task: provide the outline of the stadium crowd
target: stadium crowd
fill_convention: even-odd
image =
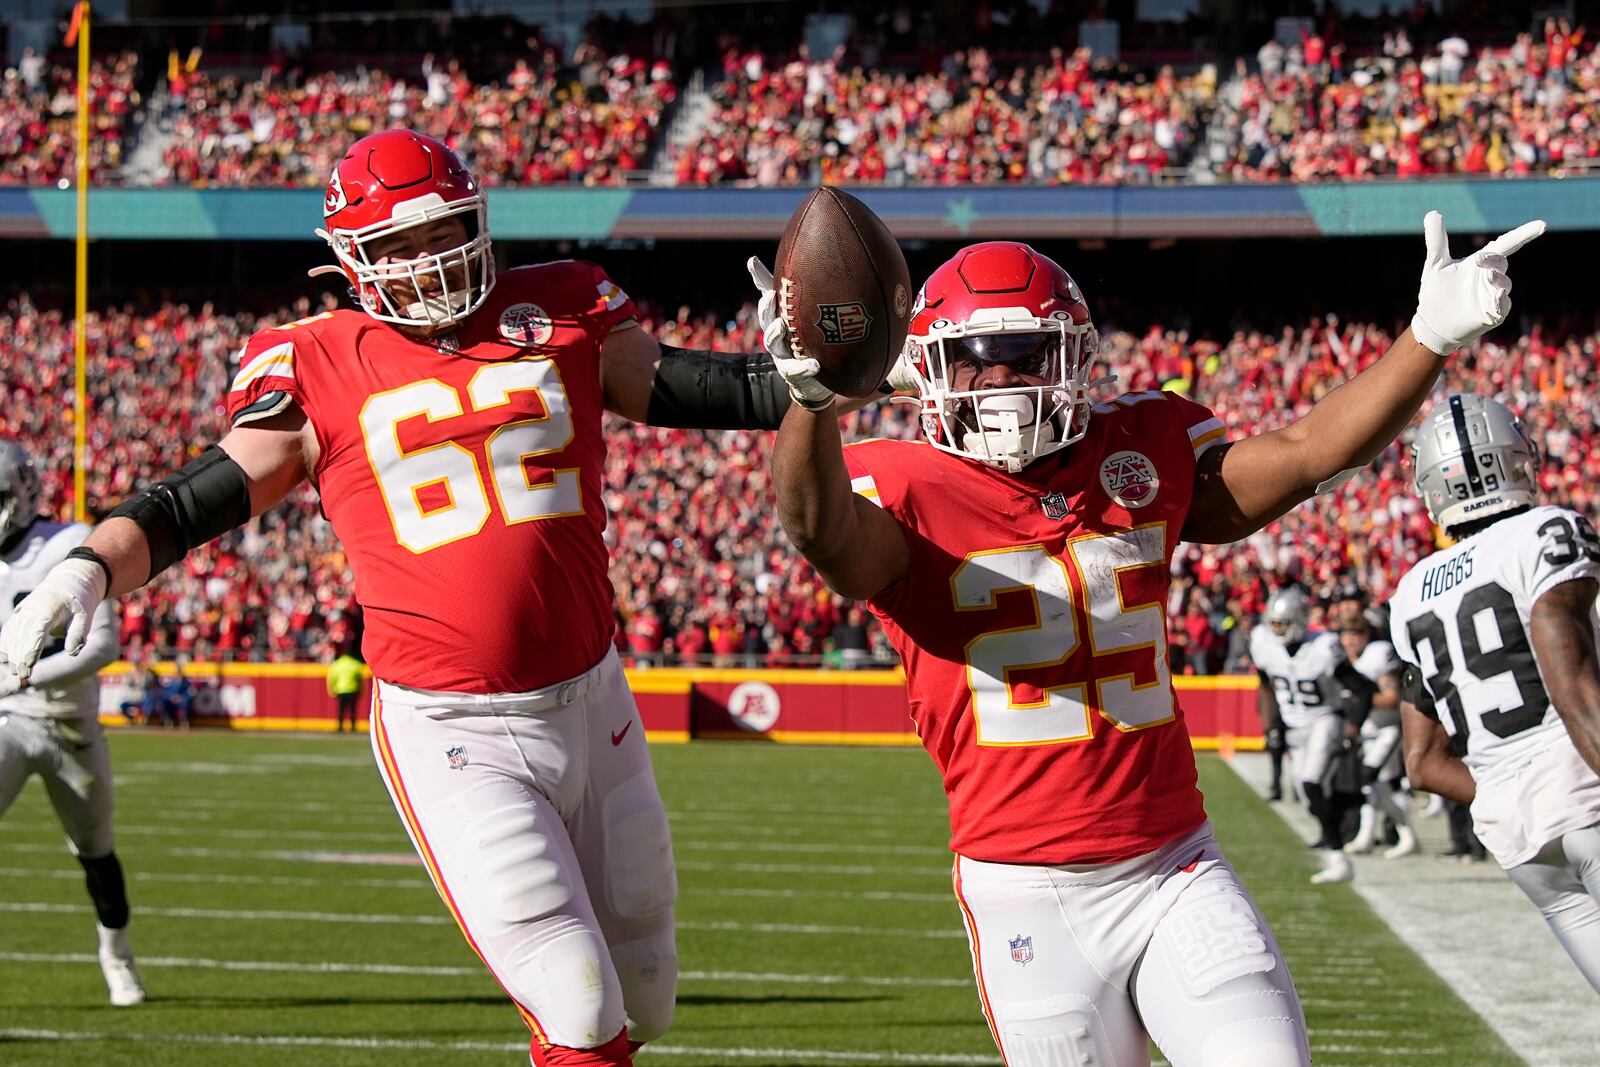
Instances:
[[[832,596],[787,544],[771,505],[768,435],[651,429],[613,420],[606,480],[620,644],[637,662],[828,663],[850,667],[890,658],[881,634],[860,608]],[[151,587],[123,600],[122,633],[127,656],[152,648],[199,657],[327,660],[360,630],[345,563],[308,487],[238,533],[194,553]],[[1379,598],[1437,537],[1411,491],[1399,444],[1348,485],[1297,510],[1244,544],[1223,549],[1185,545],[1175,559],[1169,614],[1173,665],[1178,672],[1213,673],[1241,665],[1247,627],[1271,590],[1294,580],[1324,599],[1351,579]],[[90,317],[91,411],[87,496],[94,514],[107,510],[136,486],[202,448],[222,431],[221,402],[235,354],[259,320],[213,306],[166,303],[151,309],[107,308]],[[1122,389],[1169,388],[1208,404],[1238,433],[1280,425],[1383,352],[1391,339],[1385,326],[1327,319],[1213,339],[1155,326],[1141,332],[1107,329],[1101,355]],[[1600,503],[1600,434],[1589,398],[1600,385],[1600,332],[1591,324],[1532,325],[1519,337],[1490,340],[1452,362],[1447,387],[1492,393],[1524,412],[1547,457],[1542,476],[1547,492],[1583,511]],[[44,463],[46,510],[64,517],[71,501],[71,319],[18,295],[0,313],[0,433],[17,436]],[[685,347],[749,352],[760,345],[751,307],[726,320],[706,313],[650,311],[647,325],[665,342]],[[850,436],[917,437],[916,404],[886,401],[847,418]],[[318,310],[303,300],[260,319],[281,322]]]
[[[75,158],[78,87],[76,69],[49,64],[31,49],[26,49],[15,67],[7,67],[0,76],[0,185],[47,186],[75,179]],[[90,67],[89,90],[93,128],[89,164],[91,181],[98,184],[116,183],[130,135],[130,125],[142,102],[137,55],[130,51],[98,59]]]
[[[1220,179],[1237,182],[1354,180],[1379,177],[1414,178],[1437,174],[1509,176],[1555,173],[1600,162],[1597,98],[1600,82],[1600,42],[1586,44],[1584,31],[1552,18],[1545,23],[1542,39],[1523,32],[1509,48],[1474,48],[1463,37],[1451,34],[1425,53],[1414,48],[1403,27],[1385,37],[1381,53],[1354,59],[1342,47],[1312,33],[1287,48],[1272,40],[1258,50],[1255,70],[1239,59],[1234,76],[1219,92],[1206,155],[1210,171]]]
[[[1202,132],[1215,87],[1213,80],[1201,75],[1179,78],[1166,66],[1152,78],[1111,76],[1092,67],[1089,50],[1051,49],[1047,64],[1003,67],[983,47],[953,52],[931,73],[905,74],[847,64],[843,48],[827,58],[810,57],[803,48],[792,60],[734,49],[724,59],[723,78],[712,91],[717,105],[705,130],[675,161],[678,184],[750,181],[760,185],[826,183],[873,184],[994,184],[1012,182],[1091,184],[1144,183],[1185,162]]]
[[[611,184],[643,166],[665,109],[678,92],[668,65],[583,44],[567,62],[551,46],[539,46],[530,57],[517,59],[502,79],[475,82],[457,61],[425,55],[411,78],[374,68],[306,74],[297,68],[270,67],[254,80],[181,71],[171,87],[172,138],[166,151],[162,184],[242,186],[322,186],[345,145],[365,134],[390,127],[412,128],[448,142],[486,185]]]
[[[1321,181],[1456,174],[1503,176],[1562,173],[1600,161],[1600,40],[1555,19],[1503,46],[1475,45],[1456,33],[1419,48],[1401,27],[1364,55],[1318,30],[1287,46],[1271,39],[1221,80],[1210,64],[1183,74],[1166,65],[1137,70],[1096,59],[1088,49],[1055,47],[1000,54],[980,46],[918,52],[883,61],[859,39],[825,56],[740,45],[731,33],[712,84],[710,116],[665,163],[679,184],[993,184],[1006,183],[1129,184],[1165,180],[1188,170],[1196,178],[1234,182]],[[653,165],[688,74],[672,54],[672,35],[627,39],[619,31],[611,44],[594,32],[568,48],[538,39],[468,65],[443,53],[388,57],[388,67],[277,55],[252,69],[219,63],[215,72],[199,52],[168,62],[156,125],[165,148],[160,167],[142,170],[139,179],[174,185],[320,186],[340,145],[372,130],[404,124],[447,140],[489,185],[614,184]],[[0,82],[0,183],[42,185],[71,177],[75,73],[29,52]],[[134,51],[95,63],[95,181],[116,183],[144,86]]]

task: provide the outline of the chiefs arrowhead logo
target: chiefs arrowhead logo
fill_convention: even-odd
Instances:
[[[347,199],[337,167],[331,177],[325,194],[324,211],[325,217],[331,216],[347,206]]]

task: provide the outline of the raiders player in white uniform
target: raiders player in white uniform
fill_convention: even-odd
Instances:
[[[1391,642],[1378,637],[1386,625],[1381,610],[1354,610],[1339,621],[1339,638],[1355,669],[1376,686],[1371,698],[1371,710],[1361,726],[1360,741],[1363,772],[1363,799],[1357,836],[1344,847],[1348,853],[1369,853],[1378,842],[1380,816],[1386,816],[1394,823],[1398,841],[1383,853],[1386,858],[1398,858],[1417,852],[1419,847],[1412,820],[1409,797],[1403,786],[1403,769],[1400,748],[1400,677],[1402,664]]]
[[[1265,730],[1282,729],[1296,786],[1322,831],[1313,847],[1323,850],[1323,868],[1311,879],[1317,883],[1349,881],[1354,870],[1342,849],[1342,813],[1333,800],[1329,781],[1335,760],[1356,733],[1375,687],[1350,664],[1337,635],[1327,631],[1309,632],[1310,603],[1303,590],[1291,586],[1273,595],[1268,604],[1264,625],[1254,627],[1250,637],[1250,654],[1261,681],[1257,703]],[[1348,710],[1342,698],[1346,690],[1355,696]]]
[[[14,675],[0,674],[0,816],[10,807],[31,775],[39,774],[66,834],[69,847],[84,869],[88,890],[98,917],[99,959],[113,1006],[134,1006],[146,999],[127,939],[129,912],[122,869],[113,849],[111,771],[106,743],[98,719],[99,669],[116,658],[119,649],[115,617],[109,601],[98,607],[89,626],[69,632],[65,640],[45,649],[27,687],[17,689]],[[37,516],[40,485],[38,472],[30,456],[14,441],[0,440],[0,622],[9,617],[16,603],[90,534],[88,524],[56,524]],[[81,655],[70,655],[65,649],[82,645]]]
[[[1401,686],[1405,762],[1412,784],[1470,804],[1474,827],[1484,845],[1537,907],[1587,980],[1600,991],[1600,667],[1597,663],[1595,598],[1600,586],[1600,538],[1585,518],[1565,507],[1536,505],[1538,454],[1513,412],[1494,400],[1459,394],[1438,405],[1419,430],[1413,449],[1416,485],[1431,515],[1459,543],[1420,562],[1401,580],[1390,606],[1393,640],[1407,666]]]

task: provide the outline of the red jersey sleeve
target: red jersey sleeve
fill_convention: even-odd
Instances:
[[[266,329],[257,332],[248,340],[241,353],[239,369],[230,386],[226,401],[229,420],[232,425],[241,425],[277,414],[293,403],[304,405],[304,398],[296,373],[296,344],[292,333],[276,329]]]
[[[1185,429],[1196,460],[1211,449],[1229,440],[1228,428],[1208,407],[1171,392],[1166,391],[1163,395]]]
[[[593,287],[593,303],[586,316],[594,323],[593,332],[602,338],[623,324],[639,318],[637,307],[625,291],[607,276],[604,270],[596,264],[586,262],[581,265],[586,269]]]

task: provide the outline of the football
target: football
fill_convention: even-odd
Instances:
[[[858,397],[870,395],[881,384],[901,350],[908,328],[913,297],[907,264],[897,242],[883,222],[858,198],[833,187],[822,187],[808,195],[787,223],[777,254],[776,269],[780,308],[796,356],[817,359],[822,366],[817,379],[840,395]]]

